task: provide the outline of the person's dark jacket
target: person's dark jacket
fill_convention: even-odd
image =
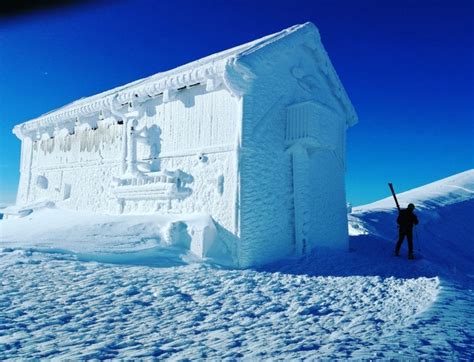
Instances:
[[[404,209],[399,212],[399,215],[397,219],[397,223],[399,224],[400,228],[405,229],[412,230],[413,226],[418,224],[418,219],[416,215],[410,210],[408,209]]]

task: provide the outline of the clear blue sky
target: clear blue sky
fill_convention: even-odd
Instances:
[[[387,181],[393,181],[398,191],[406,190],[474,167],[474,118],[473,35],[474,1],[365,1],[296,0],[288,1],[181,1],[133,0],[95,3],[0,19],[0,203],[14,200],[18,178],[20,142],[10,133],[13,126],[69,102],[182,64],[277,31],[297,23],[312,21],[319,29],[326,49],[358,113],[360,122],[348,132],[347,200],[356,205],[376,200],[389,195]]]

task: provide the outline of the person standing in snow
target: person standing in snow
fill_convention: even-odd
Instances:
[[[418,217],[412,212],[415,208],[414,204],[410,203],[406,209],[400,211],[397,220],[399,227],[399,236],[398,241],[396,245],[395,251],[395,255],[399,257],[399,252],[402,244],[405,237],[407,238],[409,251],[408,255],[408,259],[414,259],[413,248],[413,226],[418,224]]]

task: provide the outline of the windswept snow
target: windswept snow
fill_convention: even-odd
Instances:
[[[474,279],[474,225],[472,221],[474,214],[474,169],[467,171],[401,194],[397,195],[401,207],[406,207],[409,202],[416,204],[415,212],[420,220],[420,225],[416,227],[414,233],[415,253],[424,258],[428,266],[437,272],[446,275],[451,274],[458,278],[465,278],[469,281]],[[365,234],[376,236],[383,241],[392,243],[393,249],[397,237],[396,220],[397,211],[392,196],[380,201],[360,207],[355,208],[350,218],[349,229],[352,235]]]
[[[15,251],[0,254],[2,263],[1,332],[0,342],[3,346],[0,358],[18,357],[59,358],[170,357],[174,359],[199,358],[246,358],[333,356],[344,357],[385,356],[377,353],[380,347],[366,349],[366,345],[380,339],[389,331],[399,330],[415,321],[417,315],[426,311],[438,294],[438,278],[405,279],[370,277],[320,277],[251,271],[223,270],[199,264],[178,268],[121,267],[95,263],[85,263],[59,255]],[[396,342],[385,336],[386,343]],[[405,352],[396,356],[410,356]]]
[[[434,209],[474,199],[474,169],[466,171],[409,191],[398,194],[397,197],[402,207],[406,207],[407,203],[413,203],[417,205],[417,208],[428,209]],[[392,195],[382,200],[364,206],[353,208],[356,213],[366,210],[374,210],[378,209],[385,210],[394,208],[394,203]]]
[[[38,210],[27,217],[5,220],[0,226],[0,246],[10,248],[34,250],[75,255],[80,260],[87,260],[123,264],[139,264],[151,266],[170,266],[187,264],[192,259],[197,259],[190,251],[191,246],[189,238],[193,235],[202,232],[204,228],[212,224],[209,216],[204,214],[174,215],[108,215],[57,209],[53,207],[46,207]],[[183,238],[175,231],[170,237],[168,227],[180,222],[185,226],[186,232]]]
[[[350,252],[320,249],[307,257],[269,265],[259,270],[228,270],[206,262],[195,262],[183,246],[166,247],[161,239],[139,241],[157,232],[147,215],[136,219],[117,219],[114,224],[104,216],[91,217],[89,226],[82,228],[80,218],[76,219],[77,227],[53,230],[49,241],[47,231],[35,238],[25,222],[15,235],[12,224],[24,219],[0,221],[0,335],[0,359],[53,358],[65,359],[92,358],[141,358],[148,357],[182,359],[312,359],[325,358],[398,359],[472,359],[474,355],[473,240],[472,227],[467,220],[473,209],[472,186],[474,171],[437,183],[435,196],[431,185],[400,197],[402,203],[415,202],[421,223],[415,245],[419,260],[392,257],[396,231],[394,220],[396,214],[392,204],[356,208],[351,216],[351,228],[358,232],[350,238]],[[131,255],[150,249],[155,251],[153,258],[137,263]],[[57,209],[37,211],[45,225]],[[113,256],[108,263],[100,258],[106,250]],[[86,250],[92,258],[83,259]],[[35,218],[35,211],[28,217]]]

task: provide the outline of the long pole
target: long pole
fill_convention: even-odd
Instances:
[[[398,210],[400,211],[400,207],[394,190],[392,183],[388,183],[389,187],[391,191],[396,204]]]

